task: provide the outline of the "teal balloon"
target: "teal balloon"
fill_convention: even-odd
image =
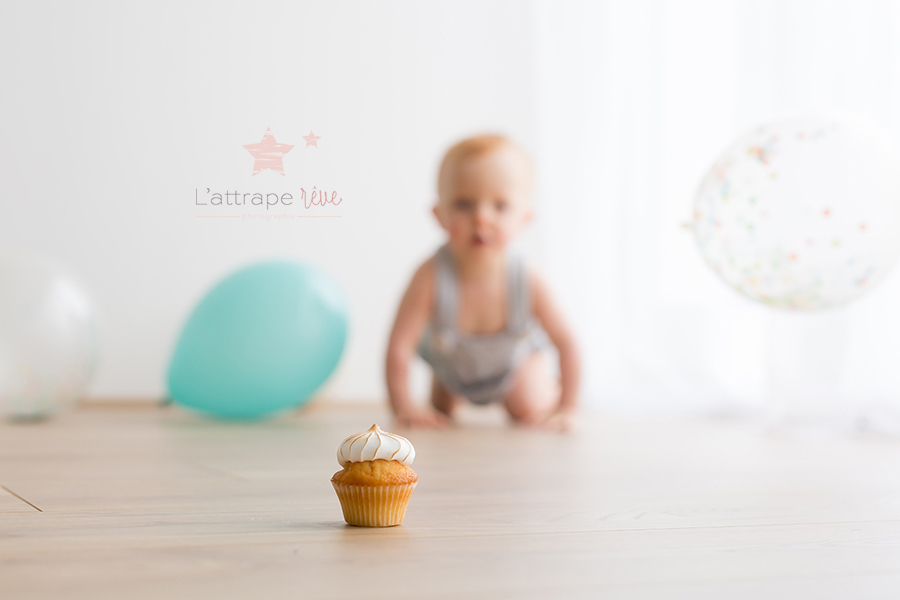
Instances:
[[[337,283],[323,271],[301,264],[284,260],[251,265],[228,276],[205,295],[190,315],[176,344],[167,376],[170,397],[178,404],[224,418],[237,419],[255,418],[302,404],[325,382],[338,363],[346,342],[348,328],[345,296]]]

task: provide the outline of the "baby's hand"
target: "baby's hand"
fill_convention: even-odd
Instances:
[[[441,429],[450,425],[450,419],[444,414],[434,410],[417,407],[411,407],[395,413],[395,424],[399,427],[418,427],[434,429]]]

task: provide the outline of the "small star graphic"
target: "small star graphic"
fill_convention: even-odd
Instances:
[[[308,136],[303,136],[303,138],[306,142],[306,147],[312,146],[317,147],[317,141],[322,136],[316,136],[311,130]]]
[[[268,169],[279,173],[283,176],[285,176],[282,158],[295,146],[291,145],[277,143],[270,129],[269,127],[260,142],[243,146],[255,158],[253,176],[259,173],[263,170]]]

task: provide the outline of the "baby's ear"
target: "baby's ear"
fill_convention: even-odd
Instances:
[[[436,201],[432,209],[433,214],[442,228],[445,228],[442,220],[439,202]]]
[[[533,209],[529,207],[526,211],[524,216],[523,221],[525,224],[529,224],[533,219],[534,214],[533,213]]]

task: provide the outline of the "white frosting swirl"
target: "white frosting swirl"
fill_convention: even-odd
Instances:
[[[415,457],[415,450],[411,443],[404,437],[381,430],[376,423],[367,431],[349,436],[341,444],[337,452],[337,459],[342,468],[352,462],[370,461],[379,459],[390,460],[395,460],[407,465],[411,464]]]

